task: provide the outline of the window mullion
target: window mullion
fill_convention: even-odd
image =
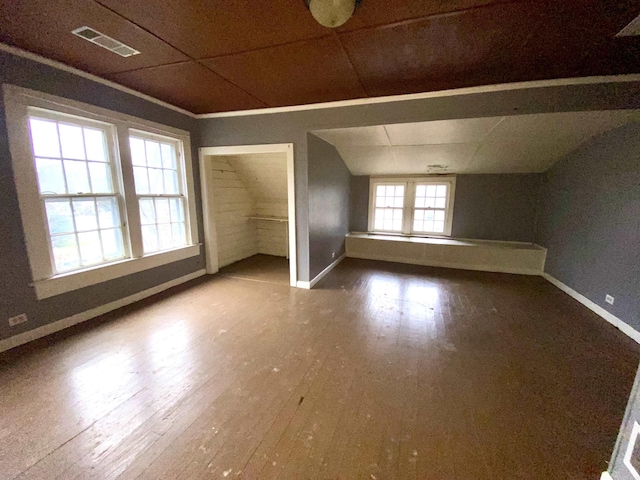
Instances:
[[[117,130],[120,170],[123,186],[122,197],[124,201],[124,207],[126,214],[126,220],[123,222],[125,230],[128,234],[130,253],[132,258],[139,258],[143,256],[142,232],[138,198],[136,194],[134,176],[129,143],[129,132],[127,126],[123,124],[117,124]]]
[[[412,230],[413,214],[413,207],[415,200],[415,182],[407,182],[405,189],[404,207],[403,216],[403,227],[402,234],[410,234]]]

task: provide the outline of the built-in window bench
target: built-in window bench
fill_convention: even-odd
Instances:
[[[347,257],[451,268],[532,275],[542,275],[547,253],[546,249],[535,244],[528,243],[475,240],[463,239],[414,237],[398,235],[385,235],[361,233],[351,233],[346,236],[346,253]]]

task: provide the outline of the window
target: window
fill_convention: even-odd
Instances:
[[[188,132],[167,127],[96,107],[12,86],[4,85],[4,92],[7,123],[14,174],[36,294],[41,299],[199,254],[194,202]]]
[[[140,212],[142,231],[143,248],[145,253],[149,253],[185,245],[186,237],[184,207],[184,197],[181,178],[182,177],[177,158],[178,145],[169,139],[162,139],[138,132],[132,132],[129,136],[136,191]]]
[[[92,122],[37,109],[29,108],[29,124],[40,197],[47,219],[48,235],[53,261],[54,273],[64,273],[72,270],[123,259],[126,255],[124,247],[122,215],[120,211],[121,198],[119,185],[113,179],[113,156],[107,147],[107,138],[113,138],[113,130],[111,125]]]
[[[455,183],[455,177],[422,177],[420,178],[372,178],[370,188],[370,207],[369,230],[373,232],[410,234],[419,235],[438,235],[449,236],[451,232]]]

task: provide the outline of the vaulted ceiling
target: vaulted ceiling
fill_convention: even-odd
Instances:
[[[640,72],[640,37],[615,37],[640,11],[636,0],[363,0],[351,20],[336,30],[326,29],[315,22],[301,0],[233,1],[207,0],[1,0],[0,41],[93,73],[196,113],[204,113],[294,105],[419,92],[527,80]],[[70,34],[72,30],[87,25],[142,52],[126,59]]]
[[[321,130],[311,132],[335,146],[352,174],[359,175],[426,174],[459,173],[541,173],[550,168],[556,161],[594,136],[632,122],[640,121],[640,112],[633,110],[618,111],[568,112],[450,120]]]

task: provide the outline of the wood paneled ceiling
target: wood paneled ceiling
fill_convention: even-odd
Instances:
[[[237,1],[203,0],[57,0],[1,0],[0,41],[37,53],[114,81],[196,113],[231,111],[410,93],[518,81],[607,74],[640,73],[640,37],[615,38],[615,34],[640,13],[640,4],[635,0],[363,0],[351,20],[336,30],[328,30],[315,22],[301,0]],[[91,27],[142,52],[126,59],[72,35],[71,30],[83,26]]]

